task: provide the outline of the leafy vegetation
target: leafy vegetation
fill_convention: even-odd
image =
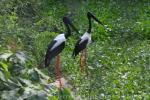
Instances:
[[[149,0],[94,0],[42,0],[1,0],[0,3],[0,99],[3,100],[72,100],[81,100],[79,99],[88,100],[103,100],[108,99],[117,100],[121,99],[126,100],[150,100],[150,74],[149,76],[150,68],[150,4]],[[49,68],[44,68],[44,56],[48,45],[53,38],[58,34],[65,31],[62,19],[63,16],[69,16],[80,31],[80,35],[74,32],[67,42],[66,47],[61,54],[62,62],[62,70],[63,76],[68,82],[66,87],[60,91],[55,85],[54,60]],[[88,48],[88,59],[86,69],[86,73],[81,73],[79,66],[79,55],[76,59],[72,59],[71,55],[76,41],[87,29],[88,23],[86,16],[87,11],[93,12],[104,24],[108,26],[108,30],[106,30],[101,26],[96,23],[93,23],[92,36],[93,41]]]

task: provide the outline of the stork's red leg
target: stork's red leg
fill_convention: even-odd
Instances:
[[[61,76],[61,72],[60,63],[61,63],[60,59],[60,55],[59,53],[56,57],[56,63],[55,68],[56,74],[56,78],[59,82],[60,88],[62,87]]]
[[[83,64],[83,68],[85,72],[86,62],[87,57],[86,59],[87,55],[87,53],[86,55],[87,51],[86,47],[83,51],[83,57],[82,55],[83,63],[82,61]]]
[[[88,56],[87,52],[87,48],[85,48],[84,51],[85,51],[85,55],[83,56],[85,56],[84,63],[86,74],[88,77],[88,73],[87,62],[87,58]]]
[[[81,51],[80,58],[80,69],[82,73],[83,71],[83,51]]]
[[[84,51],[84,57],[85,61],[84,59],[84,64],[86,67],[87,59],[87,48],[85,48]]]
[[[81,72],[85,71],[86,62],[87,58],[87,49],[85,48],[82,52],[81,50],[80,59],[80,64]]]

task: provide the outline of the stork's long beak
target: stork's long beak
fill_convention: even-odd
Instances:
[[[64,17],[63,20],[65,24],[71,26],[69,27],[73,27],[71,28],[76,31],[78,33],[79,33],[78,29],[73,25],[71,21],[68,17]]]
[[[100,21],[90,12],[88,12],[87,15],[89,19],[92,18],[97,22],[103,26],[104,27],[106,26]]]
[[[71,23],[69,23],[69,24],[76,33],[79,33],[78,29]]]

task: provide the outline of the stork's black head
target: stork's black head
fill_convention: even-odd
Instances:
[[[70,24],[71,22],[69,18],[67,17],[63,17],[63,22],[66,24]]]
[[[78,33],[79,33],[75,26],[74,26],[69,18],[65,16],[64,18],[63,16],[63,21],[65,25],[67,28],[67,34],[65,34],[65,37],[68,38],[71,34],[70,26],[71,28],[72,26],[72,29],[76,31]]]
[[[90,17],[93,15],[91,12],[87,12],[87,16]]]
[[[95,17],[91,12],[87,12],[87,16],[89,20],[92,18],[97,22],[103,26],[105,25]]]
[[[92,24],[91,21],[92,18],[97,22],[104,27],[104,24],[95,17],[91,12],[87,12],[87,16],[89,21],[89,27],[87,32],[90,33],[91,33]]]

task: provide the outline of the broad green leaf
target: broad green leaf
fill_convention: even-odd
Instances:
[[[2,66],[4,70],[7,71],[8,71],[8,67],[5,63],[1,62],[0,61],[1,68]]]

